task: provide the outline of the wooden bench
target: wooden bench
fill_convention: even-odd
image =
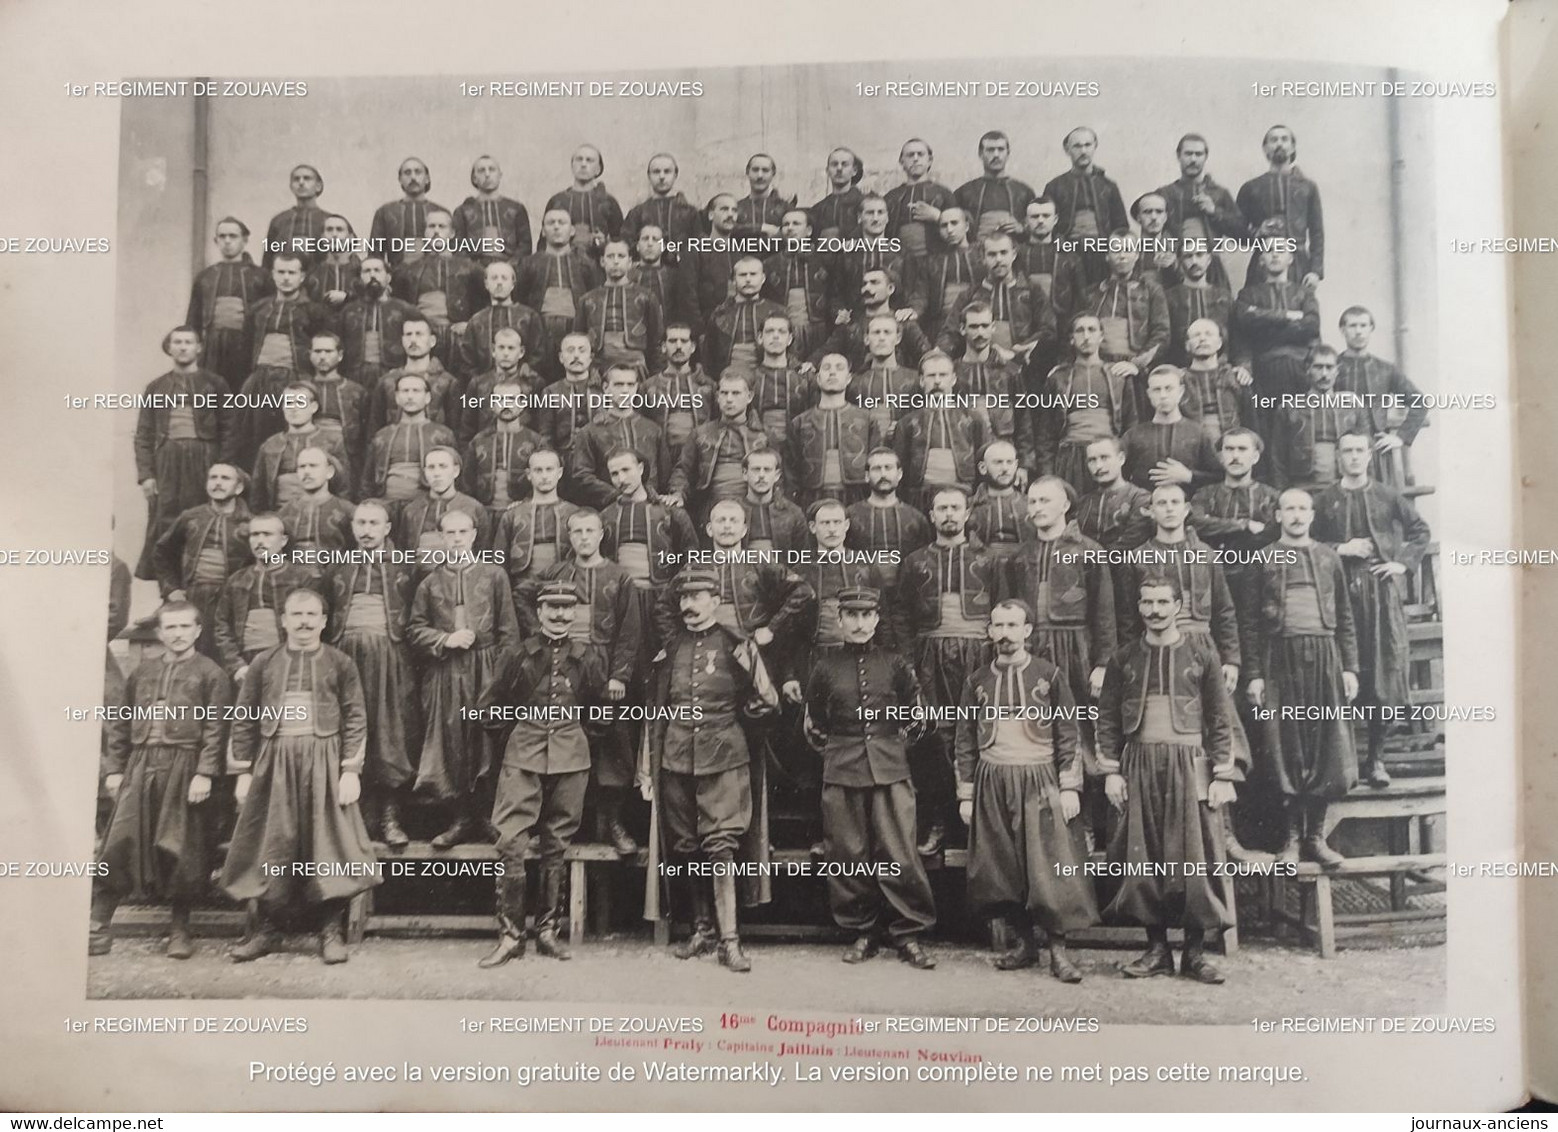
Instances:
[[[1321,959],[1333,958],[1337,953],[1338,927],[1389,925],[1440,920],[1446,916],[1444,908],[1419,908],[1393,907],[1389,912],[1335,913],[1333,902],[1333,884],[1336,879],[1385,875],[1391,878],[1393,896],[1398,880],[1404,883],[1407,877],[1445,866],[1445,855],[1436,853],[1349,858],[1335,870],[1323,871],[1317,864],[1306,862],[1297,866],[1297,876],[1293,882],[1302,885],[1301,902],[1297,917],[1287,913],[1283,890],[1289,880],[1280,877],[1274,878],[1273,913],[1295,924],[1306,937],[1317,939]],[[1314,918],[1310,920],[1311,904]]]
[[[498,925],[495,914],[407,913],[375,914],[373,888],[352,899],[347,914],[347,942],[359,943],[368,932],[438,933],[454,931],[496,933]],[[590,865],[621,863],[645,867],[648,854],[641,850],[635,859],[620,857],[610,845],[577,842],[568,846],[563,855],[569,874],[568,942],[578,944],[585,936],[590,889]],[[397,850],[376,842],[373,847],[379,861],[495,861],[500,858],[494,844],[470,843],[439,850],[427,842],[414,842]],[[533,846],[525,859],[537,859]],[[598,914],[597,924],[604,923],[605,912]]]

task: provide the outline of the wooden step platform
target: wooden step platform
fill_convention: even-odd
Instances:
[[[1298,865],[1296,878],[1272,877],[1272,909],[1274,916],[1294,924],[1305,938],[1317,943],[1321,958],[1333,958],[1338,951],[1338,927],[1375,934],[1382,928],[1393,929],[1406,925],[1446,919],[1445,907],[1408,907],[1408,900],[1415,894],[1414,886],[1433,892],[1443,891],[1442,883],[1426,874],[1431,870],[1442,869],[1447,861],[1443,853],[1413,853],[1350,858],[1333,870],[1324,870],[1310,861]],[[1333,884],[1340,879],[1385,875],[1391,882],[1391,909],[1344,914],[1335,912]],[[1287,912],[1286,884],[1301,885],[1298,915]]]

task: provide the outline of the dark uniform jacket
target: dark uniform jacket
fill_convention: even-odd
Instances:
[[[346,629],[352,596],[359,591],[364,573],[371,570],[384,578],[383,597],[385,602],[387,635],[394,642],[401,643],[406,640],[409,617],[416,586],[416,570],[410,563],[391,561],[391,545],[387,544],[382,548],[383,560],[371,564],[347,562],[333,566],[324,574],[323,585],[330,613],[325,635],[326,643],[338,644]]]
[[[1025,733],[1040,737],[1048,730],[1061,790],[1081,791],[1084,779],[1084,766],[1078,755],[1078,726],[1075,701],[1068,682],[1050,659],[1030,654],[1014,675],[1022,691],[1022,702],[1037,714],[1048,710],[1050,718],[1022,718]],[[982,752],[993,745],[1002,711],[1011,713],[1015,705],[1006,702],[1001,690],[1012,675],[1009,667],[992,661],[977,668],[964,692],[954,738],[955,771],[960,798],[972,799],[973,775]],[[1004,717],[1015,721],[1018,717],[1013,713]]]
[[[1081,497],[1073,513],[1080,533],[1106,550],[1117,551],[1133,548],[1153,535],[1154,523],[1143,513],[1150,503],[1150,492],[1121,478],[1107,488],[1096,489]]]
[[[901,606],[906,639],[914,639],[940,625],[940,565],[938,558],[944,550],[934,542],[906,556],[898,573],[897,598]],[[998,568],[976,536],[968,535],[964,542],[951,550],[952,561],[960,572],[962,609],[965,618],[976,622],[988,620],[992,606],[999,598],[1000,581]]]
[[[218,375],[202,368],[190,374],[167,373],[151,381],[144,391],[147,396],[183,395],[181,406],[191,414],[196,438],[215,446],[218,461],[227,462],[233,458],[233,439],[230,422],[236,414],[223,408],[230,391],[226,381]],[[139,408],[134,444],[137,481],[156,477],[155,455],[167,440],[171,408],[155,407],[149,403]],[[163,490],[172,490],[172,484]]]
[[[466,376],[484,373],[493,368],[492,342],[498,331],[512,328],[519,333],[524,349],[521,366],[539,367],[554,356],[556,345],[551,342],[543,319],[537,311],[519,301],[499,305],[488,304],[470,317],[459,345],[459,371]]]
[[[488,648],[509,649],[519,640],[518,624],[508,582],[501,566],[478,562],[465,567],[463,589],[467,628],[475,632],[476,640],[466,653]],[[445,565],[436,569],[418,584],[407,630],[411,643],[423,654],[439,660],[447,655],[443,641],[455,628],[456,599],[459,595],[455,568]]]
[[[650,722],[648,729],[649,772],[656,777],[662,769],[689,775],[705,776],[749,766],[751,756],[739,721],[741,717],[756,718],[774,711],[778,698],[759,653],[719,624],[695,633],[680,627],[669,640],[666,658],[656,665],[649,702],[652,706],[681,709],[697,717],[672,724],[668,717]]]
[[[1259,565],[1256,583],[1253,624],[1246,630],[1244,675],[1250,680],[1264,679],[1268,669],[1268,651],[1279,643],[1286,618],[1287,574],[1298,567],[1281,554],[1275,554]],[[1306,548],[1290,548],[1279,543],[1274,550],[1293,550],[1300,554],[1308,553],[1312,559],[1321,625],[1334,634],[1344,671],[1358,672],[1359,657],[1352,605],[1347,596],[1346,581],[1341,557],[1330,546],[1317,542]]]
[[[784,306],[759,296],[749,304],[735,298],[729,298],[717,303],[708,315],[699,356],[709,373],[720,376],[729,365],[736,332],[738,318],[745,320],[750,315],[756,331],[753,342],[757,360],[761,360],[760,332],[764,323],[769,317],[782,317],[788,321],[788,313]]]
[[[867,454],[882,443],[882,437],[868,410],[848,403],[835,410],[814,407],[796,416],[789,426],[783,465],[786,492],[797,498],[804,498],[823,490],[826,434],[826,413],[836,412],[838,416],[838,453],[843,487],[861,487],[867,485]]]
[[[806,689],[807,719],[812,730],[822,736],[823,784],[860,788],[887,785],[911,778],[902,720],[888,718],[887,708],[910,709],[924,706],[914,670],[905,656],[874,641],[864,645],[848,644],[817,652]]]
[[[538,632],[502,654],[491,682],[481,693],[477,706],[485,727],[508,730],[502,765],[536,774],[561,774],[590,770],[590,750],[582,722],[590,705],[601,697],[607,677],[600,657],[581,642],[567,637],[555,641]],[[489,717],[496,706],[553,709],[551,714],[516,720]]]
[[[1410,572],[1416,569],[1429,546],[1431,530],[1410,500],[1399,492],[1372,479],[1365,487],[1355,490],[1362,493],[1369,538],[1373,541],[1378,561],[1402,562]],[[1348,500],[1353,493],[1338,483],[1325,488],[1314,496],[1315,516],[1311,534],[1317,540],[1333,546],[1344,540],[1345,512]]]
[[[256,650],[243,644],[244,629],[256,588],[262,587],[267,605],[273,611],[281,638],[281,614],[286,597],[296,589],[307,588],[323,593],[323,586],[317,571],[308,565],[289,561],[272,571],[256,564],[243,567],[229,577],[218,602],[214,634],[218,652],[224,669],[231,675],[244,665],[246,657]]]
[[[630,685],[637,675],[635,668],[640,652],[641,635],[644,631],[632,581],[621,567],[609,559],[588,570],[571,559],[556,563],[537,577],[527,578],[520,586],[522,597],[518,612],[523,632],[540,634],[540,622],[535,601],[546,582],[563,581],[572,583],[579,592],[581,602],[589,601],[588,607],[582,604],[578,608],[579,616],[590,616],[590,644],[596,646],[607,662],[600,684],[611,678]]]
[[[648,521],[647,540],[651,583],[662,587],[676,575],[687,552],[698,545],[698,534],[684,508],[666,506],[652,496],[646,504]],[[616,559],[624,529],[626,509],[631,505],[615,502],[602,511],[603,528],[602,553],[609,558]]]
[[[364,697],[355,661],[330,645],[322,644],[311,654],[293,650],[283,644],[257,655],[244,677],[235,701],[237,707],[250,709],[232,724],[228,771],[233,774],[249,773],[263,739],[275,737],[283,721],[274,713],[260,719],[261,708],[281,705],[293,665],[313,662],[314,680],[308,714],[315,738],[340,737],[340,772],[360,774],[364,766],[367,728]]]
[[[193,584],[200,552],[209,536],[211,528],[220,518],[227,521],[224,549],[230,573],[251,562],[247,539],[248,523],[251,511],[241,496],[236,501],[234,511],[226,516],[219,515],[208,502],[183,511],[158,542],[154,551],[155,570],[161,593],[165,597],[174,590],[187,590]]]
[[[606,346],[606,320],[608,304],[620,299],[625,306],[626,316],[622,330],[625,348],[642,352],[645,356],[646,372],[656,372],[660,367],[660,351],[663,338],[664,317],[658,298],[648,289],[632,282],[624,282],[619,288],[603,285],[586,293],[576,309],[574,331],[588,334],[597,358]]]
[[[342,338],[343,356],[341,371],[349,378],[366,386],[385,372],[405,364],[406,358],[402,344],[402,328],[407,318],[420,315],[415,306],[390,294],[377,301],[365,297],[349,302],[337,318]],[[365,354],[367,334],[371,325],[377,330],[380,340],[380,355],[377,365],[369,366]]]
[[[633,448],[641,457],[644,467],[644,484],[651,490],[659,490],[669,478],[672,455],[665,441],[661,426],[642,414],[636,413],[627,418],[618,418],[607,410],[599,410],[587,426],[575,433],[570,470],[574,495],[591,508],[603,509],[616,499],[618,492],[609,480],[608,455],[618,446]]]
[[[1117,645],[1111,568],[1103,560],[1101,547],[1080,533],[1075,522],[1070,522],[1056,540],[1046,544],[1035,538],[1002,563],[1003,587],[999,597],[1022,599],[1035,611],[1037,627],[1085,627],[1089,643],[1088,670],[1103,663]],[[1047,604],[1038,601],[1043,565],[1040,558],[1047,544],[1050,550]]]
[[[197,652],[174,664],[165,656],[145,661],[130,676],[124,688],[122,706],[145,709],[159,702],[159,694],[173,713],[160,723],[163,746],[199,748],[194,773],[214,779],[224,773],[228,726],[225,709],[232,700],[233,690],[229,676],[211,659]],[[105,774],[124,774],[133,748],[148,743],[158,722],[148,718],[110,720],[106,728]],[[195,718],[196,707],[207,718]]]
[[[1237,772],[1232,747],[1234,708],[1224,684],[1219,659],[1212,644],[1195,638],[1182,638],[1169,648],[1172,686],[1169,696],[1174,731],[1185,736],[1185,745],[1200,745],[1211,761],[1213,777],[1220,781],[1235,781]],[[1096,727],[1099,764],[1105,774],[1120,774],[1123,749],[1140,729],[1145,709],[1149,674],[1155,649],[1142,637],[1116,651],[1107,666],[1099,703],[1099,717]]]
[[[522,428],[513,434],[500,434],[495,427],[488,427],[476,435],[467,449],[462,469],[464,482],[470,494],[486,505],[492,505],[495,498],[495,484],[500,471],[500,462],[504,457],[504,444],[507,443],[507,464],[501,473],[506,477],[507,497],[510,502],[517,500],[529,490],[528,459],[531,453],[545,444],[545,439],[531,428]]]
[[[1155,537],[1135,548],[1142,557],[1121,567],[1120,594],[1137,595],[1141,580],[1154,573],[1179,578],[1183,593],[1182,617],[1208,625],[1222,664],[1237,666],[1241,664],[1240,629],[1233,600],[1222,565],[1215,561],[1215,550],[1199,539],[1193,530],[1186,530],[1186,542],[1173,545],[1159,543]],[[1134,602],[1127,604],[1122,597],[1118,618],[1118,639],[1125,643],[1145,632]]]

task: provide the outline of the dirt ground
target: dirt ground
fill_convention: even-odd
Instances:
[[[110,999],[449,999],[682,1004],[716,1010],[738,1007],[807,1008],[829,1012],[935,1015],[1069,1015],[1094,1017],[1103,1023],[1237,1024],[1255,1017],[1354,1015],[1408,1016],[1443,1012],[1445,948],[1437,946],[1345,951],[1331,961],[1292,947],[1251,940],[1233,957],[1215,957],[1228,979],[1224,986],[1205,986],[1177,978],[1124,980],[1117,967],[1134,956],[1133,950],[1090,950],[1077,952],[1086,979],[1078,986],[1061,985],[1039,969],[1005,973],[991,967],[989,949],[940,944],[933,948],[940,966],[926,973],[904,966],[890,951],[859,967],[844,967],[838,946],[781,942],[747,944],[755,969],[745,976],[726,972],[712,957],[680,962],[644,939],[625,937],[584,942],[567,963],[529,955],[492,972],[476,968],[491,944],[479,937],[426,939],[372,938],[353,948],[349,964],[327,968],[314,955],[312,937],[293,936],[284,951],[244,965],[227,960],[231,939],[202,939],[193,960],[168,961],[159,938],[118,938],[111,954],[89,961],[88,997]]]

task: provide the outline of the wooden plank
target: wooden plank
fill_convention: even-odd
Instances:
[[[576,859],[569,863],[569,892],[568,937],[570,944],[577,945],[583,942],[588,889],[587,866],[584,860]]]
[[[496,915],[446,914],[382,914],[374,917],[371,927],[374,934],[396,933],[441,935],[459,933],[497,934],[498,928]]]
[[[1446,919],[1446,912],[1445,908],[1429,908],[1415,909],[1407,908],[1398,910],[1356,913],[1336,913],[1334,918],[1338,925],[1405,923]]]
[[[427,842],[413,842],[401,849],[394,850],[376,841],[373,846],[377,858],[381,860],[465,860],[492,861],[500,858],[495,845],[485,843],[466,843],[445,849],[436,849]],[[645,867],[647,863],[647,851],[641,849],[635,858],[622,858],[609,844],[577,843],[566,847],[563,859],[567,861],[615,862]],[[533,845],[526,854],[526,860],[536,860],[539,854]]]
[[[1331,877],[1327,875],[1322,875],[1317,878],[1315,886],[1315,895],[1320,955],[1322,959],[1332,959],[1336,953],[1336,938]]]
[[[1335,870],[1321,870],[1318,864],[1302,861],[1297,867],[1297,881],[1310,881],[1338,876],[1385,875],[1394,872],[1445,867],[1445,854],[1419,854],[1413,855],[1356,857],[1347,859]]]

